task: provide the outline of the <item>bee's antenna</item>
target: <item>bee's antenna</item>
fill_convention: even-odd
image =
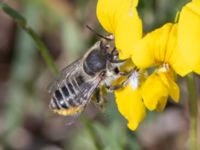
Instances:
[[[89,30],[93,32],[98,36],[109,41],[113,40],[112,39],[104,36],[100,34],[88,25],[86,25],[86,26]]]

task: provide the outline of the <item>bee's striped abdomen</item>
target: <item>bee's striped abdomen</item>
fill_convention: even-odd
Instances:
[[[67,84],[67,85],[69,89],[69,90],[73,96],[75,94],[75,90],[73,86],[69,81]]]
[[[64,100],[63,102],[64,98],[62,93],[59,89],[57,90],[56,90],[54,94],[55,96],[53,98],[55,103],[58,103],[56,105],[59,109],[64,108],[66,108],[64,109],[68,108],[68,106],[65,102]]]
[[[63,99],[62,95],[59,90],[56,90],[55,92],[55,96],[58,101],[62,100]]]
[[[69,108],[80,106],[83,102],[83,101],[82,97],[79,96],[81,92],[81,87],[84,82],[84,78],[80,75],[79,75],[69,80],[64,80],[64,81],[58,89],[53,93],[53,97],[51,101],[51,106],[49,106],[53,109],[61,110],[62,109],[71,109]]]
[[[69,92],[67,88],[65,87],[67,86],[63,86],[61,89],[65,97],[69,97]]]

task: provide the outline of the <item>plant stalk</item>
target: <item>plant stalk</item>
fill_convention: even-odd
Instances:
[[[198,129],[197,131],[198,125],[198,99],[196,90],[196,86],[195,81],[194,74],[189,74],[187,77],[188,81],[189,97],[190,95],[189,100],[190,122],[190,149],[193,150],[198,150],[198,139],[197,135]]]

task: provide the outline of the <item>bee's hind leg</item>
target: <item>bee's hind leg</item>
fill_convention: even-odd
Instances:
[[[95,96],[96,98],[96,103],[100,110],[103,111],[104,111],[104,109],[105,99],[104,99],[102,90],[99,88],[96,90]]]

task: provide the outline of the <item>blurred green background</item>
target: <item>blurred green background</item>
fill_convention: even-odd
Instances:
[[[0,150],[93,150],[183,150],[188,149],[189,122],[188,107],[188,97],[187,82],[184,80],[178,80],[181,90],[181,99],[179,104],[174,104],[169,100],[167,107],[163,113],[149,112],[145,120],[135,132],[130,131],[126,126],[126,121],[119,113],[112,94],[106,96],[107,101],[105,112],[101,112],[95,105],[91,103],[82,115],[73,124],[69,126],[65,118],[55,115],[48,109],[49,97],[47,87],[52,80],[54,80],[54,76],[45,63],[43,58],[37,49],[33,41],[10,17],[0,10]],[[97,36],[87,29],[86,25],[90,26],[103,35],[107,34],[100,25],[96,17],[96,0],[3,0],[8,4],[20,12],[27,20],[30,27],[36,31],[47,47],[55,62],[60,70],[73,61],[85,53],[89,47],[93,45],[95,41],[99,40]],[[160,26],[168,21],[174,21],[175,15],[188,0],[141,0],[138,9],[144,24],[144,32],[146,33]],[[199,92],[200,78],[196,75],[197,88]]]

